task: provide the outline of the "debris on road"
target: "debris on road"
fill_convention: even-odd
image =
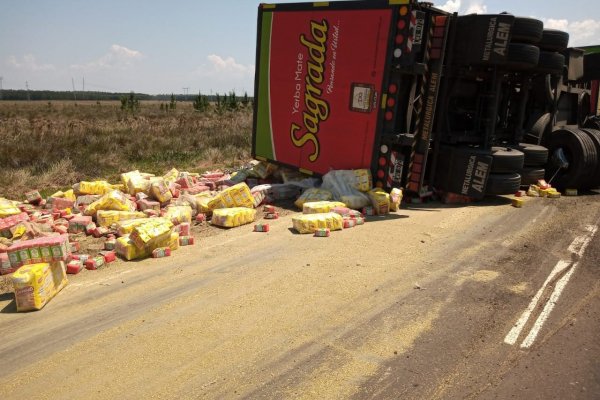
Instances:
[[[68,282],[66,276],[65,265],[63,261],[53,261],[49,263],[37,263],[24,266],[16,271],[11,278],[15,292],[16,306],[18,312],[24,311],[39,310],[63,288]]]

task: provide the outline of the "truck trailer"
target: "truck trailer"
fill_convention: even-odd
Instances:
[[[592,50],[568,48],[568,33],[544,28],[542,21],[508,14],[460,15],[443,11],[428,3],[409,0],[374,0],[276,4],[260,4],[258,12],[253,139],[252,154],[255,158],[294,168],[310,175],[322,175],[337,169],[370,169],[376,186],[388,189],[403,188],[410,197],[426,197],[434,192],[451,193],[476,200],[490,195],[515,193],[520,187],[547,178],[559,188],[587,189],[600,186],[600,133],[598,123],[598,78],[597,57]]]

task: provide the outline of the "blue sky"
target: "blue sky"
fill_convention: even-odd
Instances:
[[[116,91],[131,91],[149,93],[183,93],[186,86],[190,93],[226,92],[232,90],[240,93],[253,91],[257,7],[260,2],[252,0],[166,0],[161,1],[99,0],[3,0],[0,16],[0,73],[4,89],[23,89],[27,80],[31,89],[71,90],[73,78],[77,90],[81,90],[85,78],[85,90]],[[436,0],[435,4],[451,11],[489,13],[508,11],[516,15],[533,16],[544,20],[545,26],[570,31],[572,45],[600,44],[600,0],[549,1],[545,0]]]

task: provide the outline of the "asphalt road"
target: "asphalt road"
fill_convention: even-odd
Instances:
[[[512,208],[502,199],[470,206],[451,207],[437,204],[409,207],[385,217],[373,217],[367,224],[320,238],[292,233],[290,216],[272,222],[270,233],[252,233],[250,225],[200,239],[196,246],[179,249],[171,258],[114,264],[103,270],[86,272],[70,278],[70,284],[40,312],[16,313],[11,294],[0,295],[0,391],[2,399],[25,398],[51,399],[180,398],[447,399],[462,398],[600,399],[599,281],[600,234],[594,234],[600,221],[600,195],[556,199],[532,199],[521,209]]]

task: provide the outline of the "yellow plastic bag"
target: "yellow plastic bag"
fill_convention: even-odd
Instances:
[[[308,188],[310,189],[305,190],[294,203],[299,209],[303,209],[303,205],[307,202],[325,201],[332,200],[333,196],[331,191],[324,189],[312,188]]]
[[[124,236],[130,234],[136,226],[138,226],[148,222],[148,218],[144,217],[145,218],[139,218],[127,220],[116,222],[117,235]]]
[[[215,196],[207,205],[210,210],[225,208],[241,207],[252,208],[254,207],[254,198],[249,188],[246,183],[240,183],[226,189]]]
[[[149,174],[141,174],[138,170],[134,170],[126,173],[121,174],[121,182],[124,184],[127,191],[130,195],[134,195],[140,192],[148,193],[150,186],[150,181],[145,178],[153,175]]]
[[[86,208],[85,213],[87,215],[95,215],[98,210],[132,211],[136,211],[136,205],[123,193],[117,190],[113,190],[106,194],[96,201],[92,203]]]
[[[368,169],[358,169],[353,171],[355,178],[353,182],[352,181],[352,186],[362,192],[367,192],[373,187],[371,171]]]
[[[103,195],[109,192],[113,189],[112,185],[107,182],[108,181],[82,181],[75,185],[74,184],[74,188],[79,195]]]
[[[169,220],[176,225],[187,222],[187,223],[191,223],[192,217],[192,208],[189,206],[171,206],[166,209],[166,212],[163,217]]]
[[[39,263],[23,266],[13,273],[11,278],[14,289],[17,309],[19,311],[39,310],[63,288],[68,282],[66,275],[65,266],[64,262],[43,263]]]
[[[176,181],[179,175],[179,171],[175,168],[173,168],[163,176],[164,181],[168,183],[171,183]]]
[[[403,197],[403,193],[401,189],[397,188],[393,188],[390,192],[390,211],[397,211],[400,207],[401,202]]]
[[[169,220],[162,218],[161,219],[155,218],[149,218],[147,223],[136,226],[132,231],[130,238],[138,248],[142,249],[143,248],[151,250],[155,248],[157,243],[165,242],[163,241],[170,237],[171,232],[173,225]]]
[[[17,203],[7,199],[3,198],[0,197],[0,218],[3,218],[22,213],[21,212],[21,211],[16,205]]]
[[[145,213],[141,212],[121,211],[107,210],[98,210],[96,216],[96,221],[99,226],[107,227],[117,222],[122,221],[143,218],[147,217]]]
[[[371,201],[374,211],[376,215],[381,215],[389,213],[390,209],[390,195],[382,189],[378,188],[374,188],[367,193]]]
[[[270,175],[278,169],[277,165],[262,161],[260,161],[255,165],[248,171],[250,176],[253,176],[257,178],[264,179],[268,178]]]
[[[338,207],[346,207],[345,203],[333,201],[318,201],[316,202],[308,202],[304,203],[303,208],[303,213],[305,214],[326,213],[330,212],[333,208]]]
[[[308,214],[303,214],[292,218],[293,228],[300,233],[314,233],[317,229],[327,228],[331,230],[341,230],[343,226],[343,219],[341,215],[333,212],[328,213]]]
[[[150,188],[150,193],[152,197],[161,203],[166,203],[172,199],[172,194],[170,190],[164,180],[159,179],[151,183]]]
[[[211,221],[213,225],[230,228],[252,223],[254,221],[256,214],[256,210],[254,209],[243,207],[236,207],[232,208],[227,208],[217,209],[213,211],[212,217]]]

